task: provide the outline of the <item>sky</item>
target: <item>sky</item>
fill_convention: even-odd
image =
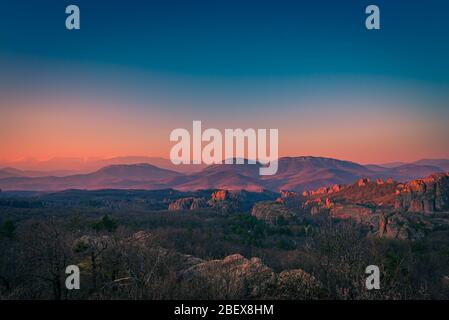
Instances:
[[[216,0],[112,1],[58,0],[22,1],[0,0],[0,160],[9,161],[23,158],[82,157],[107,157],[137,155],[168,157],[172,144],[168,137],[174,128],[191,129],[193,120],[201,120],[205,128],[279,128],[279,156],[315,155],[369,163],[417,160],[421,158],[449,158],[449,26],[447,22],[448,2],[443,0],[411,1],[318,0],[312,1]],[[65,6],[77,4],[81,12],[81,30],[65,30]],[[365,8],[372,3],[378,5],[381,12],[381,30],[365,29]]]

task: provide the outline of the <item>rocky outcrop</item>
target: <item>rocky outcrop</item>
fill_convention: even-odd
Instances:
[[[263,264],[262,260],[255,257],[248,259],[239,254],[234,254],[219,260],[212,260],[199,263],[183,271],[180,276],[180,280],[185,283],[191,283],[191,285],[196,287],[201,286],[203,292],[213,294],[215,298],[224,299],[239,299],[243,298],[258,299],[274,298],[279,299],[309,299],[319,297],[322,286],[320,282],[314,277],[301,269],[287,270],[280,273],[276,273],[269,267]]]
[[[223,212],[249,212],[252,208],[254,204],[261,201],[274,200],[276,199],[277,194],[269,191],[253,192],[249,192],[245,190],[219,190],[212,193],[210,200],[208,201],[208,205]]]
[[[339,184],[335,184],[335,185],[328,187],[323,187],[319,188],[316,190],[304,191],[303,194],[304,197],[314,196],[330,194],[337,192],[340,192],[344,187],[344,186]]]
[[[449,211],[449,173],[443,173],[439,174],[435,174],[423,179],[414,180],[401,186],[396,192],[395,209],[399,211],[421,213],[430,214],[434,212],[445,211]]]
[[[384,180],[380,179],[373,181],[366,178],[360,179],[354,184],[342,187],[338,192],[327,192],[326,188],[321,188],[316,191],[305,194],[305,200],[302,207],[303,212],[313,215],[322,214],[341,219],[353,219],[370,227],[371,233],[384,238],[406,240],[418,240],[437,228],[446,228],[449,220],[444,216],[449,210],[449,173],[444,174],[435,174],[423,179],[419,179],[406,183],[395,182],[391,179]]]
[[[220,190],[213,192],[211,198],[212,201],[224,201],[228,199],[230,194],[228,190]]]
[[[303,200],[302,211],[313,215],[320,214],[327,214],[337,218],[353,218],[360,221],[380,210],[386,212],[394,211],[395,195],[396,189],[400,184],[389,180],[385,181],[379,178],[372,182],[369,178],[361,178],[351,185],[335,185],[331,187],[321,188],[315,191],[310,191],[304,194],[305,202]]]
[[[259,219],[271,224],[281,224],[290,220],[295,217],[295,213],[285,205],[277,201],[266,201],[262,202],[259,202],[254,205],[250,214]]]
[[[434,217],[422,214],[410,213],[401,213],[394,212],[390,213],[384,213],[374,216],[378,224],[377,236],[390,239],[410,240],[414,241],[419,240],[426,236],[429,233],[437,229],[448,229],[449,225],[449,220],[447,216],[442,216]]]
[[[381,214],[379,217],[379,228],[378,232],[380,237],[392,239],[396,239],[405,240],[409,239],[410,227],[409,227],[406,219],[401,218],[397,215],[390,215]]]
[[[296,198],[300,196],[300,194],[298,192],[285,190],[281,190],[280,193],[281,198],[285,198],[283,199],[290,198]]]
[[[205,199],[201,198],[195,198],[192,203],[190,209],[191,210],[193,210],[203,208],[207,208],[208,206],[208,205]]]
[[[272,200],[276,199],[276,193],[267,191],[259,192],[249,192],[245,190],[218,190],[211,193],[210,197],[202,192],[198,197],[187,197],[179,198],[175,200],[171,200],[168,206],[168,210],[174,211],[177,210],[194,210],[204,208],[211,208],[223,212],[233,212],[237,211],[242,212],[249,212],[254,204],[260,201]]]
[[[276,199],[276,202],[282,204],[286,205],[288,208],[294,211],[300,208],[304,200],[304,196],[297,192],[293,191],[281,190],[280,195],[280,197]]]
[[[364,205],[359,204],[343,203],[334,202],[329,198],[316,198],[307,200],[303,207],[304,211],[309,213],[312,215],[322,214],[326,214],[335,218],[346,219],[351,218],[360,221],[374,213],[374,209]]]
[[[372,181],[368,178],[362,178],[358,180],[357,184],[360,188],[361,187],[365,186],[371,182]]]
[[[209,206],[208,205],[205,199],[201,198],[188,197],[186,198],[180,198],[169,204],[168,210],[172,211],[185,210],[191,210],[203,208],[207,208]]]
[[[363,205],[353,204],[347,204],[345,205],[339,204],[333,205],[330,209],[330,215],[335,218],[346,219],[350,218],[358,221],[362,221],[372,215],[375,211],[371,208]]]
[[[302,206],[302,212],[304,212],[308,213],[312,215],[323,214],[330,214],[332,209],[335,205],[330,198],[326,197],[320,198],[322,197],[315,197],[307,200],[306,200]]]
[[[204,291],[210,291],[216,297],[223,299],[240,299],[245,297],[256,298],[263,297],[268,290],[276,283],[276,274],[258,258],[247,259],[239,254],[234,254],[226,257],[221,260],[211,260],[197,264],[183,271],[181,275],[181,280],[189,282],[196,286],[201,285]]]

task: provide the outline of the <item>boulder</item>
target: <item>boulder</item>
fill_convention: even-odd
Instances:
[[[212,295],[216,299],[265,299],[269,298],[274,299],[307,299],[318,298],[322,289],[322,285],[320,281],[308,273],[301,269],[286,270],[280,273],[276,273],[269,267],[264,264],[260,259],[255,257],[248,259],[239,254],[233,254],[222,259],[203,261],[184,270],[180,276],[180,281],[198,289],[200,287],[201,291],[205,297]]]
[[[276,282],[276,276],[272,269],[263,264],[259,258],[254,258],[248,259],[239,254],[233,254],[221,260],[212,260],[203,262],[195,265],[183,271],[181,275],[181,281],[189,282],[194,286],[201,286],[204,293],[210,292],[215,298],[225,299],[262,298],[266,293]]]

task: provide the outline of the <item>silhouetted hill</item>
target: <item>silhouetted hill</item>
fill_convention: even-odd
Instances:
[[[308,189],[320,187],[324,185],[339,183],[349,183],[363,176],[371,175],[373,173],[370,170],[363,166],[353,162],[321,157],[302,156],[304,157],[285,157],[279,159],[279,165],[277,174],[272,177],[268,176],[262,177],[268,181],[267,189],[278,190],[288,190],[303,191]]]
[[[16,177],[0,179],[1,188],[7,190],[21,190],[40,191],[74,189],[106,189],[110,188],[125,189],[163,189],[169,180],[182,175],[173,171],[163,169],[147,164],[138,164],[136,165],[115,165],[106,167],[90,174],[82,174],[63,177],[56,177],[52,176],[48,177],[31,178],[27,177]]]
[[[217,164],[206,167],[205,169],[197,173],[188,176],[185,182],[172,186],[177,189],[186,191],[190,190],[209,189],[219,189],[238,190],[243,189],[251,191],[258,191],[264,188],[264,184],[260,179],[259,172],[260,164],[248,164],[246,159],[244,164],[235,165],[227,164]]]
[[[431,166],[438,167],[444,171],[449,171],[449,160],[447,159],[421,159],[421,160],[414,162],[414,164],[419,165]]]
[[[0,179],[14,177],[18,177],[23,176],[23,173],[19,170],[12,168],[3,168],[1,169],[0,170]]]

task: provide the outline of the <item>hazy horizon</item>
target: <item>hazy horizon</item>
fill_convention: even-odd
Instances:
[[[166,164],[171,165],[176,169],[176,165],[172,164],[169,158],[140,155],[131,155],[127,156],[105,157],[106,158],[96,157],[85,158],[77,157],[55,157],[43,159],[29,158],[22,158],[8,161],[4,159],[0,159],[0,170],[9,167],[21,170],[40,170],[44,172],[53,170],[82,171],[88,170],[89,167],[96,166],[100,169],[102,164],[106,166],[112,164],[131,164],[149,163],[157,166],[157,161],[163,161],[166,166]],[[298,158],[302,157],[325,158],[333,159],[357,163],[363,165],[378,165],[407,164],[411,164],[419,161],[426,160],[436,161],[441,160],[445,160],[449,161],[447,158],[431,158],[427,157],[411,160],[413,161],[393,161],[377,163],[373,162],[359,162],[348,159],[341,159],[333,157],[328,157],[313,155],[285,155],[278,158]],[[207,166],[204,164],[196,165],[190,164],[189,166],[198,168]],[[88,167],[82,168],[83,165]]]

